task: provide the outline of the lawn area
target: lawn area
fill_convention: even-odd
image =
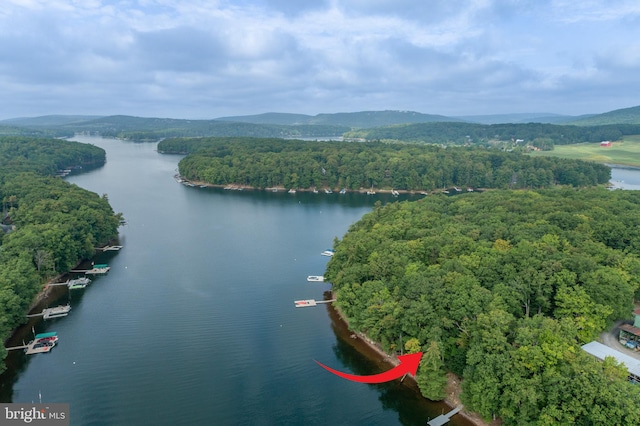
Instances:
[[[625,136],[621,142],[613,142],[613,147],[601,147],[599,143],[586,143],[566,145],[556,145],[553,151],[534,151],[529,155],[536,156],[554,156],[564,158],[569,158],[578,159],[603,163],[617,164],[640,167],[640,135]]]

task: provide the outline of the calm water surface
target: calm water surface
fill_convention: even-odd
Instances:
[[[172,179],[181,156],[157,155],[154,144],[136,144],[92,137],[79,137],[75,139],[101,146],[107,151],[107,164],[101,169],[67,178],[70,182],[108,197],[115,211],[123,213],[128,223],[121,231],[122,252],[105,255],[98,260],[110,263],[110,274],[98,278],[86,289],[71,293],[72,312],[68,317],[37,324],[37,331],[57,331],[61,340],[52,353],[34,356],[14,355],[1,392],[3,401],[36,402],[40,391],[44,402],[69,402],[73,425],[197,425],[395,425],[421,425],[442,411],[442,405],[427,404],[397,382],[373,387],[340,379],[320,368],[314,359],[339,370],[359,374],[374,374],[381,371],[334,332],[326,307],[295,309],[292,301],[307,298],[321,299],[329,284],[306,282],[306,275],[322,275],[328,258],[319,256],[379,199],[355,194],[275,194],[267,192],[238,192],[184,187]]]

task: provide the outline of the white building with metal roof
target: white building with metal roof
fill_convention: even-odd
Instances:
[[[629,374],[630,379],[636,382],[640,382],[640,360],[618,351],[596,341],[593,341],[582,346],[582,349],[591,355],[602,361],[608,356],[612,357],[619,363],[624,364]]]

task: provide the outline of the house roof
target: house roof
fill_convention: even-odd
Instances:
[[[632,334],[636,336],[640,336],[640,328],[634,326],[629,324],[623,324],[619,326],[619,328]]]
[[[633,313],[635,315],[640,315],[640,308],[638,308],[634,310]]]
[[[640,360],[618,351],[602,344],[596,341],[593,341],[582,346],[582,349],[598,359],[603,361],[607,356],[611,356],[618,362],[624,364],[630,374],[637,377],[640,377]]]

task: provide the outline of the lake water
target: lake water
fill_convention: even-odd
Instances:
[[[57,331],[61,341],[51,353],[32,356],[13,354],[9,360],[11,368],[2,378],[1,397],[4,402],[32,402],[41,394],[43,402],[69,403],[73,425],[400,425],[421,425],[447,408],[419,399],[413,391],[395,382],[373,386],[346,381],[323,370],[314,360],[341,371],[357,374],[381,373],[380,365],[358,352],[324,307],[294,309],[293,300],[310,298],[321,299],[329,284],[306,282],[307,275],[322,275],[328,258],[319,254],[373,206],[379,196],[298,193],[294,194],[190,188],[173,180],[180,156],[157,154],[154,144],[136,144],[79,135],[76,140],[95,144],[107,150],[107,164],[100,169],[67,178],[70,182],[108,197],[115,211],[123,213],[128,223],[121,231],[122,250],[96,259],[112,266],[108,275],[96,278],[88,288],[71,292],[72,311],[68,317],[36,324],[36,331]],[[65,303],[69,296],[65,291],[60,301]],[[466,424],[454,418],[452,425]]]
[[[640,190],[640,168],[618,167],[612,166],[611,183],[616,187],[628,190]]]

